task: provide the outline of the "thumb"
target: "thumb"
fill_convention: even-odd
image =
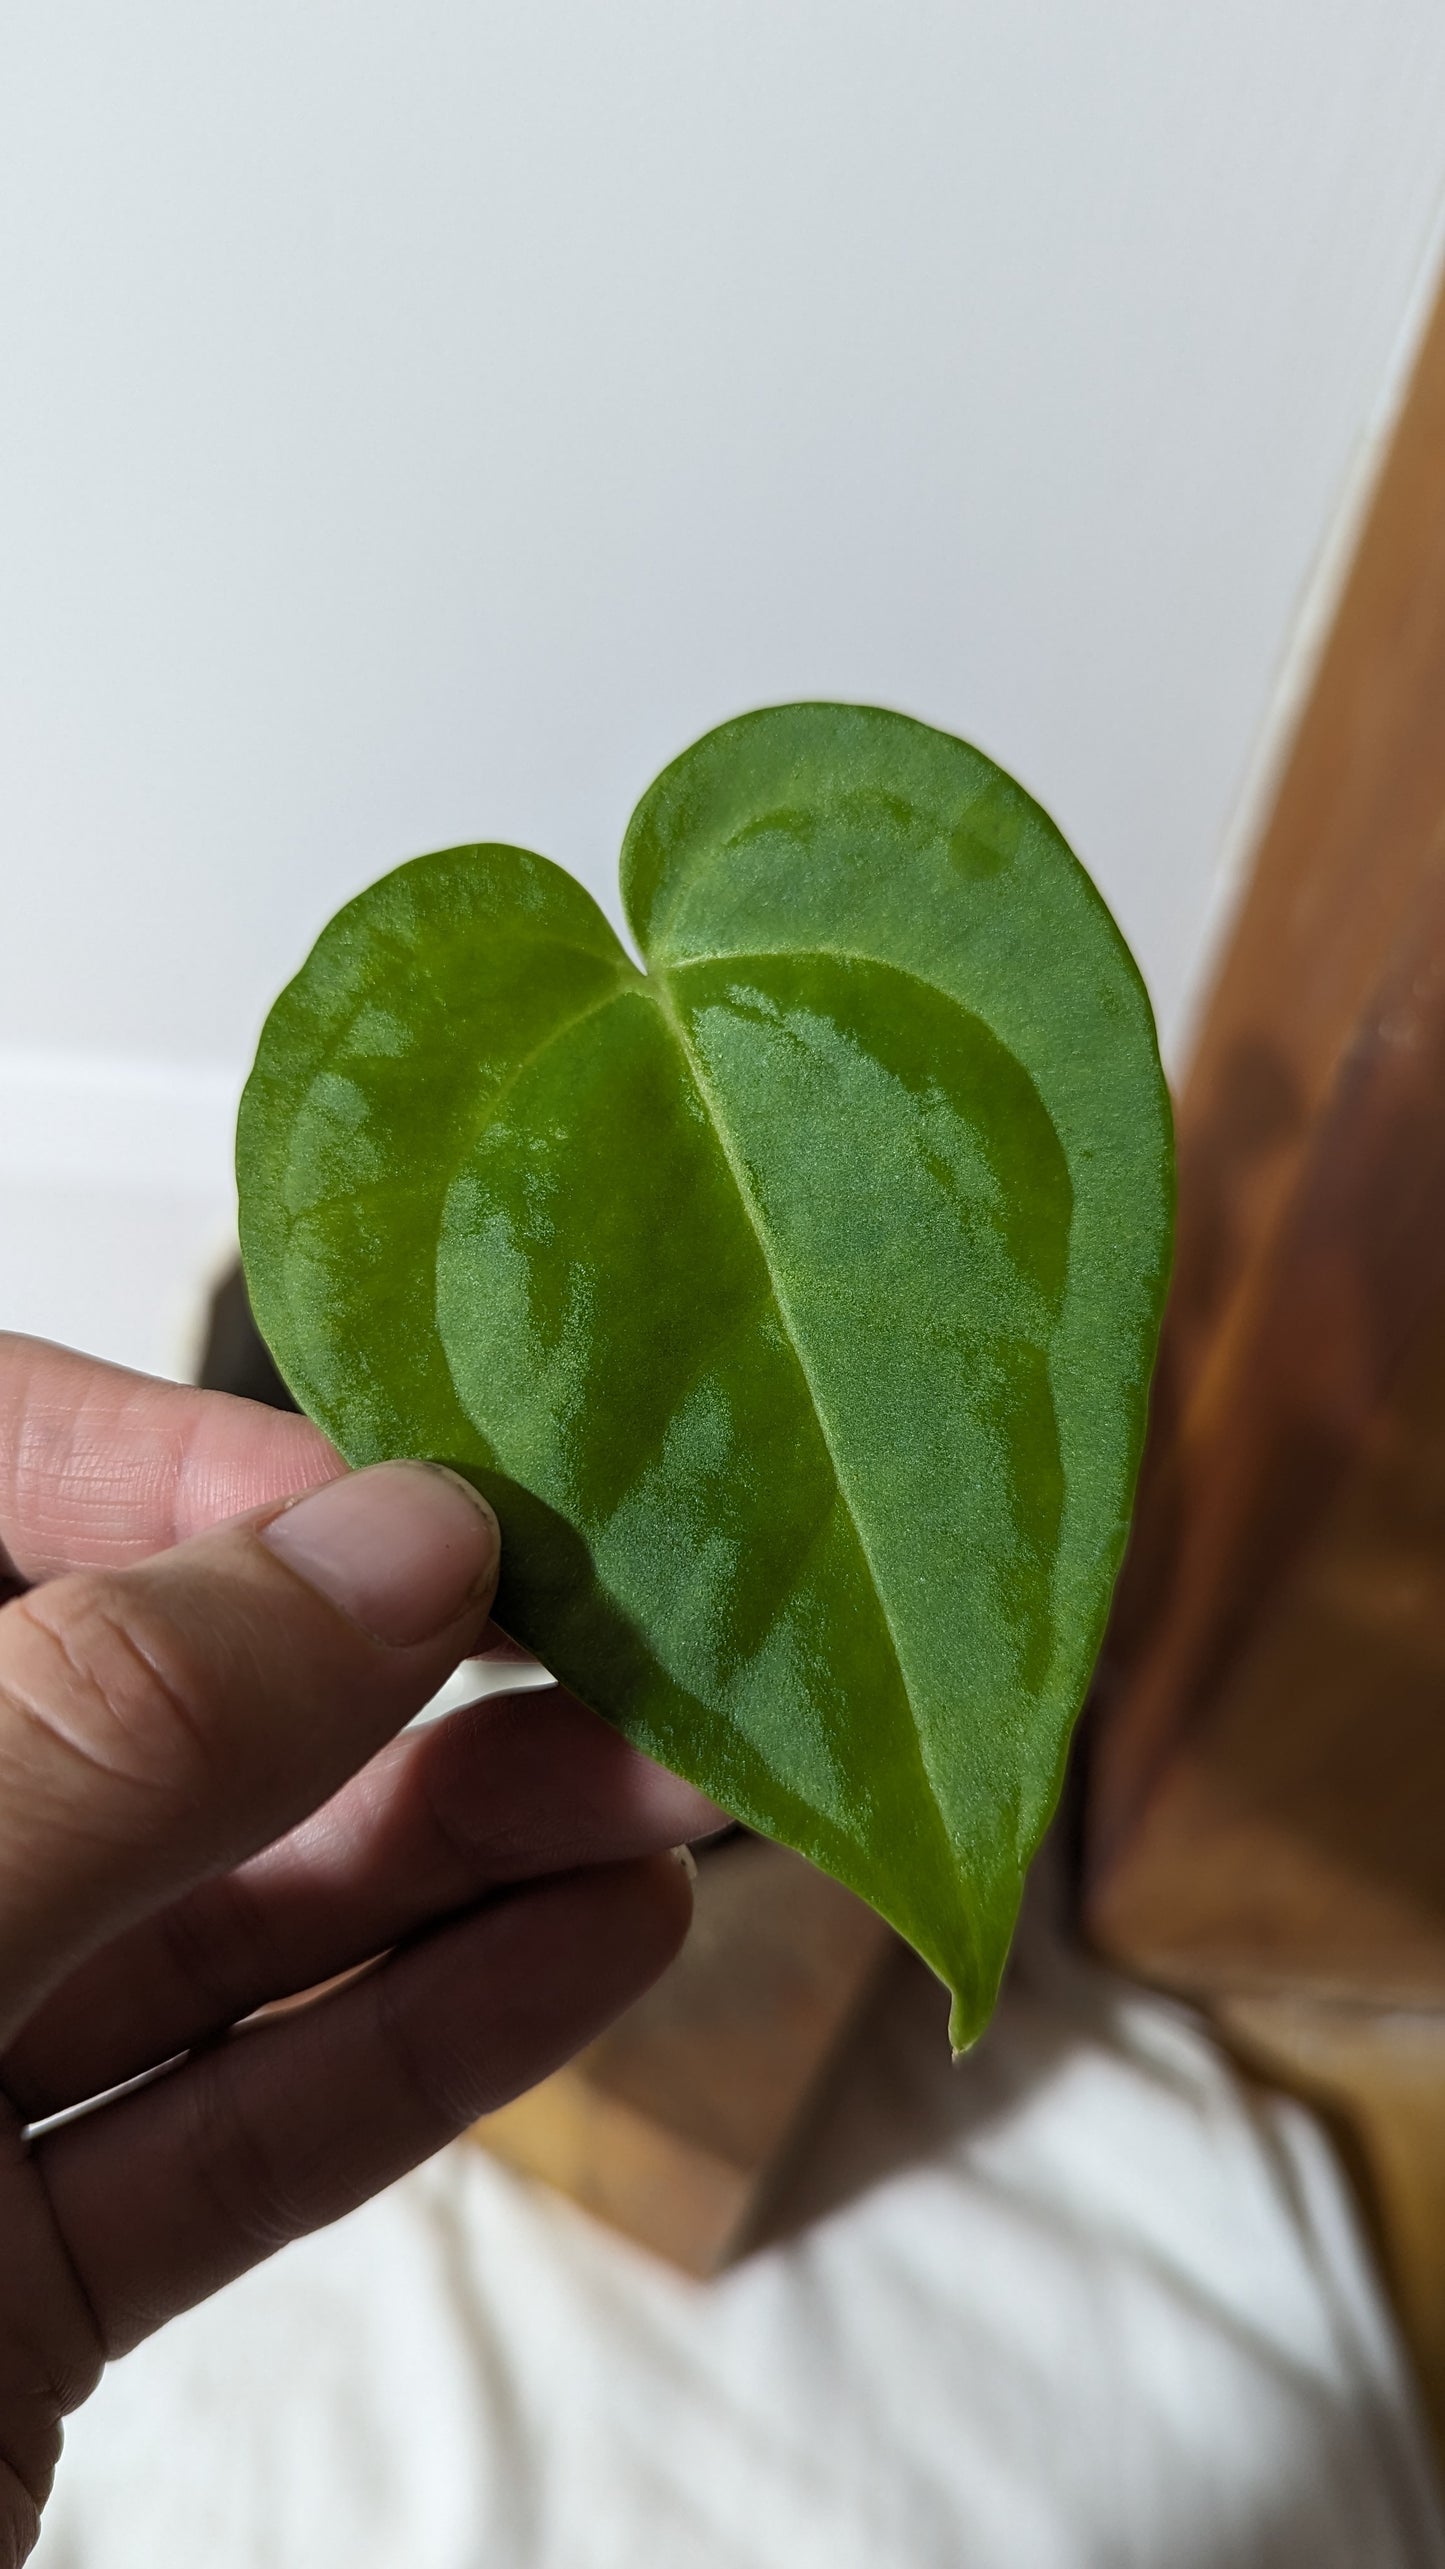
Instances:
[[[101,1942],[203,1876],[235,1865],[315,1808],[421,1707],[480,1634],[496,1583],[499,1537],[491,1509],[463,1480],[438,1466],[390,1462],[348,1475],[281,1507],[270,1506],[120,1572],[67,1575],[33,1589],[0,1609],[0,2046],[65,1971]]]

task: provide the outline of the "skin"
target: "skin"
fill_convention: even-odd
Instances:
[[[715,1806],[643,1757],[563,1690],[494,1696],[415,1733],[403,1728],[463,1656],[510,1647],[487,1619],[496,1576],[496,1524],[451,1476],[404,1463],[353,1476],[305,1420],[148,1380],[32,1340],[0,1336],[0,1743],[0,2569],[15,2569],[34,2545],[68,2414],[91,2392],[106,2361],[289,2240],[338,2217],[571,2055],[646,1987],[678,1950],[691,1916],[688,1876],[667,1851],[721,1824]],[[147,2070],[149,2082],[45,2134],[26,2129]],[[326,1509],[329,1592],[312,1558]],[[306,1497],[346,1479],[351,1513],[331,1500]],[[357,1493],[372,1539],[353,1542]]]

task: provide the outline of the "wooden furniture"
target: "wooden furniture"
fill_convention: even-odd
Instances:
[[[1085,1916],[1094,1939],[1123,1966],[1205,2002],[1248,2063],[1319,2098],[1344,2129],[1437,2419],[1445,2431],[1445,299],[1431,327],[1209,1006],[1181,1103],[1178,1263],[1135,1534],[1096,1691],[1086,1831]]]

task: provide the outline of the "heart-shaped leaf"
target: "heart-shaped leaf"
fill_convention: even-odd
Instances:
[[[417,1453],[455,1464],[491,1496],[505,1531],[500,1619],[591,1705],[750,1824],[799,1848],[882,1910],[953,1989],[955,2044],[975,2036],[994,1998],[1027,1864],[1055,1802],[1069,1729],[1091,1671],[1126,1530],[1166,1272],[1172,1197],[1170,1119],[1146,994],[1104,905],[1044,813],[978,751],[894,713],[804,704],[730,722],[667,768],[635,813],[622,855],[626,911],[648,969],[639,972],[583,888],[544,859],[504,845],[469,846],[407,863],[343,909],[270,1016],[241,1113],[239,1160],[245,1269],[259,1323],[294,1393],[353,1463]]]

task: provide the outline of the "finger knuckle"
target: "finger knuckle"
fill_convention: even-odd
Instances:
[[[269,1927],[266,1912],[241,1875],[233,1873],[209,1880],[158,1913],[155,1928],[186,2019],[207,2028],[219,2028],[252,2011],[268,1993],[287,1987],[287,1960]]]
[[[116,1580],[81,1576],[32,1591],[3,1609],[4,1647],[0,1697],[14,1719],[68,1763],[81,1763],[119,1785],[184,1799],[213,1775],[203,1676],[181,1640],[139,1595],[122,1597]]]
[[[211,2229],[250,2263],[270,2255],[310,2230],[320,2218],[315,2173],[308,2161],[282,2149],[264,2117],[250,2110],[248,2085],[239,2072],[240,2055],[231,2043],[194,2057],[185,2077],[189,2124],[183,2153],[196,2188],[208,2206]]]
[[[406,1975],[385,1965],[373,1974],[368,1984],[376,2041],[390,2087],[402,2100],[421,2147],[433,2149],[467,2127],[482,2112],[487,2093],[486,2072],[477,2059],[490,2048],[472,2033],[472,2044],[440,2038],[424,2012],[410,2004]]]

